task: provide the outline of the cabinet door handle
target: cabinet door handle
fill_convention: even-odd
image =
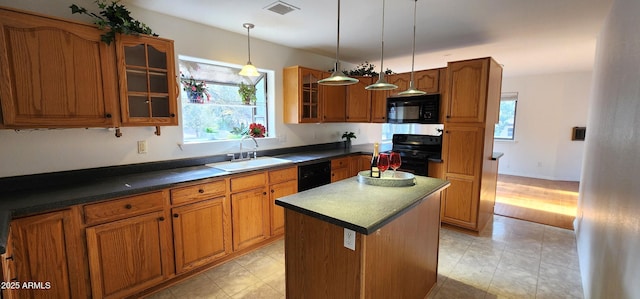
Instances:
[[[132,209],[132,205],[130,204],[126,204],[125,207],[125,209]]]
[[[450,118],[450,115],[447,115],[446,118]]]
[[[8,256],[4,259],[7,260],[13,260],[13,256],[11,255],[12,256]]]
[[[12,278],[11,281],[13,282],[17,282],[18,280],[18,278],[16,277],[14,278]]]
[[[166,219],[162,216],[158,218],[158,221],[163,221]]]
[[[199,189],[198,191],[199,193],[203,193],[206,192],[202,189]]]
[[[179,214],[178,213],[174,213],[173,216],[175,218],[179,218]]]
[[[263,195],[267,195],[267,192],[263,192]]]
[[[173,117],[172,118],[176,116],[177,115],[173,113],[169,115],[171,116],[169,117]]]
[[[276,192],[272,189],[271,192],[272,193]]]
[[[112,118],[112,114],[108,113],[104,116],[107,118]]]

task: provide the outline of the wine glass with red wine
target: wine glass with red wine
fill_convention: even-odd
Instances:
[[[390,167],[394,170],[393,175],[395,178],[397,169],[400,168],[401,164],[401,157],[399,153],[395,152],[391,152],[390,159]]]
[[[389,168],[390,164],[389,159],[389,155],[385,153],[380,153],[378,157],[378,166],[380,173],[380,177],[382,177],[384,172],[385,171]]]

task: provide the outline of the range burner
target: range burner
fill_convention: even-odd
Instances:
[[[392,139],[393,143],[392,151],[400,153],[402,161],[401,169],[400,167],[399,170],[413,173],[419,175],[428,176],[428,159],[441,159],[442,143],[442,136],[407,134],[394,134]]]

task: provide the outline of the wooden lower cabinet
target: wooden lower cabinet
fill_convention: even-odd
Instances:
[[[230,218],[230,207],[227,199],[224,195],[220,197],[206,200],[200,202],[178,207],[172,209],[173,235],[175,250],[175,255],[176,273],[179,274],[209,263],[230,254],[232,250],[231,237],[231,227],[228,219]]]
[[[263,187],[231,194],[232,210],[233,246],[234,252],[267,239],[270,234],[270,229],[269,202],[264,185]]]
[[[373,157],[370,155],[356,155],[351,157],[351,163],[350,167],[351,171],[351,176],[357,176],[360,171],[369,170],[370,170],[371,158]]]
[[[145,295],[161,288],[163,283],[174,283],[182,276],[202,271],[237,254],[242,254],[284,232],[284,210],[273,203],[277,199],[297,192],[297,166],[287,166],[271,170],[235,175],[228,178],[206,179],[198,183],[100,202],[73,206],[69,209],[16,219],[11,222],[6,251],[1,256],[3,278],[5,282],[42,282],[41,290],[2,290],[2,298],[121,298]]]
[[[88,297],[85,274],[86,272],[82,266],[84,261],[81,246],[80,230],[77,222],[73,219],[70,209],[13,220],[10,225],[10,240],[7,244],[7,250],[3,257],[3,275],[5,281],[22,284],[26,282],[34,282],[38,284],[33,289],[3,290],[3,296],[7,298],[72,298]]]
[[[297,170],[297,166],[290,167],[271,171],[269,171],[269,195],[270,217],[270,235],[272,236],[279,235],[284,233],[284,208],[275,205],[275,200],[281,197],[297,193],[298,191]]]
[[[335,182],[351,177],[352,170],[351,169],[351,157],[344,157],[331,160],[331,183]]]
[[[275,205],[275,200],[281,197],[297,193],[298,191],[297,180],[292,180],[294,181],[289,181],[272,185],[270,187],[270,206],[272,210],[271,217],[271,235],[278,235],[284,233],[284,208]]]
[[[450,187],[443,192],[442,217],[442,221],[464,227],[470,229],[476,229],[477,225],[479,184],[473,177],[457,176],[448,175],[445,179],[451,183]]]
[[[121,298],[138,292],[158,284],[169,277],[173,272],[171,232],[171,222],[165,218],[164,212],[159,211],[87,228],[86,233],[92,293],[94,298]]]

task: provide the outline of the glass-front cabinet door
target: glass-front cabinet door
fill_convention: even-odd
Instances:
[[[178,125],[177,108],[177,89],[173,45],[173,41],[154,37],[120,35],[117,44],[118,67],[120,82],[120,97],[123,126],[152,125],[156,126],[165,125]]]
[[[319,86],[318,81],[323,78],[323,72],[302,68],[300,69],[300,79],[302,88],[300,105],[301,115],[300,122],[320,122],[321,120]]]

